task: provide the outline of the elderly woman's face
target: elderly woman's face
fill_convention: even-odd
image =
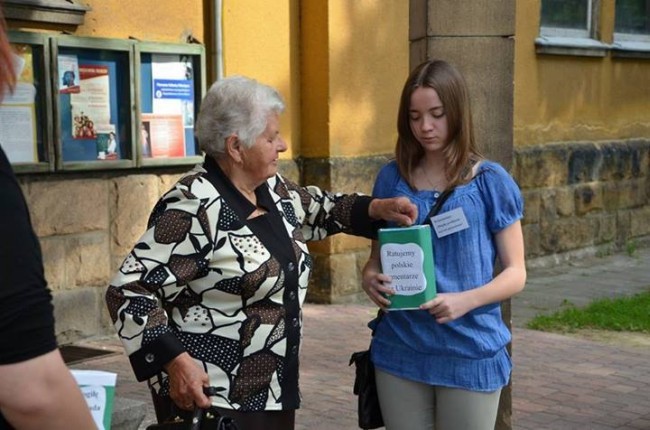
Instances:
[[[278,114],[273,113],[269,116],[266,128],[262,134],[258,136],[254,144],[251,148],[245,150],[243,154],[244,169],[251,178],[258,180],[260,184],[277,173],[278,159],[279,153],[286,151],[287,146],[280,134],[279,123],[280,119]]]

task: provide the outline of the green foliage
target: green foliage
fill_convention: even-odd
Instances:
[[[527,324],[528,328],[544,331],[563,332],[572,332],[579,329],[592,329],[616,331],[624,331],[650,333],[650,289],[649,291],[632,296],[613,299],[603,299],[595,301],[586,307],[580,308],[565,301],[566,308],[550,315],[540,315],[534,318]]]
[[[632,257],[635,255],[638,248],[638,244],[635,240],[631,240],[626,243],[626,252],[628,256]]]

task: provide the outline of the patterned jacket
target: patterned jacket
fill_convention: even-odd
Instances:
[[[203,167],[198,166],[180,179],[176,185],[159,200],[151,214],[146,231],[128,255],[108,288],[106,299],[110,314],[138,380],[142,381],[163,374],[160,393],[168,396],[168,382],[163,372],[163,365],[186,350],[209,375],[211,385],[225,388],[220,396],[212,399],[216,406],[244,411],[279,410],[299,408],[298,367],[302,325],[301,306],[305,298],[312,262],[306,243],[341,231],[372,238],[377,227],[368,217],[369,196],[331,194],[312,186],[300,187],[278,174],[256,189],[258,205],[268,210],[265,215],[247,219],[256,208],[240,194],[214,161],[207,159]]]

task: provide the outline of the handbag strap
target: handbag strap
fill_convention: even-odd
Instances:
[[[436,202],[432,207],[425,219],[425,223],[429,223],[431,218],[438,214],[444,204],[454,191],[453,187],[442,192],[439,196]],[[465,172],[469,172],[469,170],[474,168],[478,160],[471,160],[469,164],[466,168]],[[472,176],[471,180],[474,180],[485,172],[482,169]]]
[[[191,418],[190,425],[190,430],[199,430],[201,429],[201,425],[205,414],[205,410],[197,406],[194,410]]]
[[[454,188],[452,188],[444,191],[440,194],[435,203],[427,215],[425,219],[425,223],[429,223],[431,218],[438,214],[444,204],[454,191]]]

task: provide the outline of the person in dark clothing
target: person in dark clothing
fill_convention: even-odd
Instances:
[[[0,430],[11,429],[96,429],[94,423],[82,394],[58,351],[54,330],[52,298],[45,279],[41,252],[38,239],[32,227],[26,202],[7,157],[0,145]],[[7,38],[2,10],[0,6],[0,100],[5,91],[11,91],[15,83],[11,50]]]

